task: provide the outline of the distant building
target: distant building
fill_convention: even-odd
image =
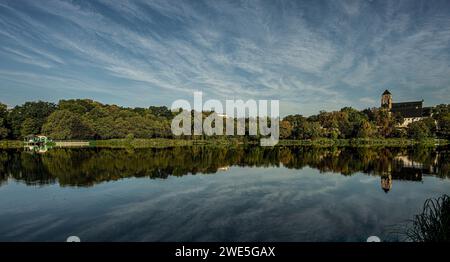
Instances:
[[[431,107],[423,107],[423,100],[419,101],[406,102],[394,103],[393,101],[392,94],[386,89],[381,96],[381,107],[386,108],[391,112],[395,114],[399,114],[403,117],[404,121],[398,126],[403,127],[408,126],[411,122],[419,121],[431,116]]]

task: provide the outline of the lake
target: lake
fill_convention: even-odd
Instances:
[[[404,241],[401,230],[407,221],[420,212],[425,199],[450,193],[450,152],[448,147],[434,149],[420,148],[381,148],[247,147],[203,147],[199,146],[162,149],[109,149],[91,148],[27,150],[17,149],[0,150],[0,241],[65,241],[68,236],[76,235],[83,241],[364,241],[374,234],[385,241]]]

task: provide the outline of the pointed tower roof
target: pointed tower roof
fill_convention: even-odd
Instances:
[[[391,93],[387,90],[386,89],[383,93],[383,95],[391,95]]]

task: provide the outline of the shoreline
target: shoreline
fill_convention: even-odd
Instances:
[[[210,139],[206,140],[170,139],[159,138],[147,139],[125,139],[93,140],[61,141],[52,142],[49,146],[60,148],[77,147],[115,148],[164,148],[186,146],[230,146],[249,145],[258,146],[260,142],[256,140],[248,141],[240,139]],[[331,139],[324,138],[313,140],[280,140],[276,146],[302,146],[325,147],[402,147],[419,146],[432,147],[449,145],[450,141],[443,139],[432,139],[418,140],[397,138],[377,139],[372,138],[368,139]],[[0,149],[17,148],[21,148],[25,147],[24,143],[19,140],[0,140]]]

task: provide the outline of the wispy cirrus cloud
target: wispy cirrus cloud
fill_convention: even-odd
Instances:
[[[76,97],[89,97],[109,103],[113,102],[129,106],[147,106],[151,104],[170,104],[174,99],[184,98],[195,90],[201,90],[209,97],[219,99],[239,98],[244,99],[281,99],[282,114],[294,113],[311,114],[323,109],[334,110],[344,106],[365,107],[373,106],[381,91],[387,88],[393,91],[394,99],[403,100],[424,98],[428,104],[448,103],[450,90],[450,6],[447,2],[405,1],[366,2],[358,1],[317,1],[312,2],[292,1],[122,1],[46,1],[45,5],[35,1],[13,1],[5,0],[0,3],[0,75],[2,82],[0,90],[7,98],[9,104],[20,103],[30,97],[22,95],[34,89],[47,99],[54,101],[74,95],[72,88],[80,87]],[[39,91],[43,85],[46,91]]]

